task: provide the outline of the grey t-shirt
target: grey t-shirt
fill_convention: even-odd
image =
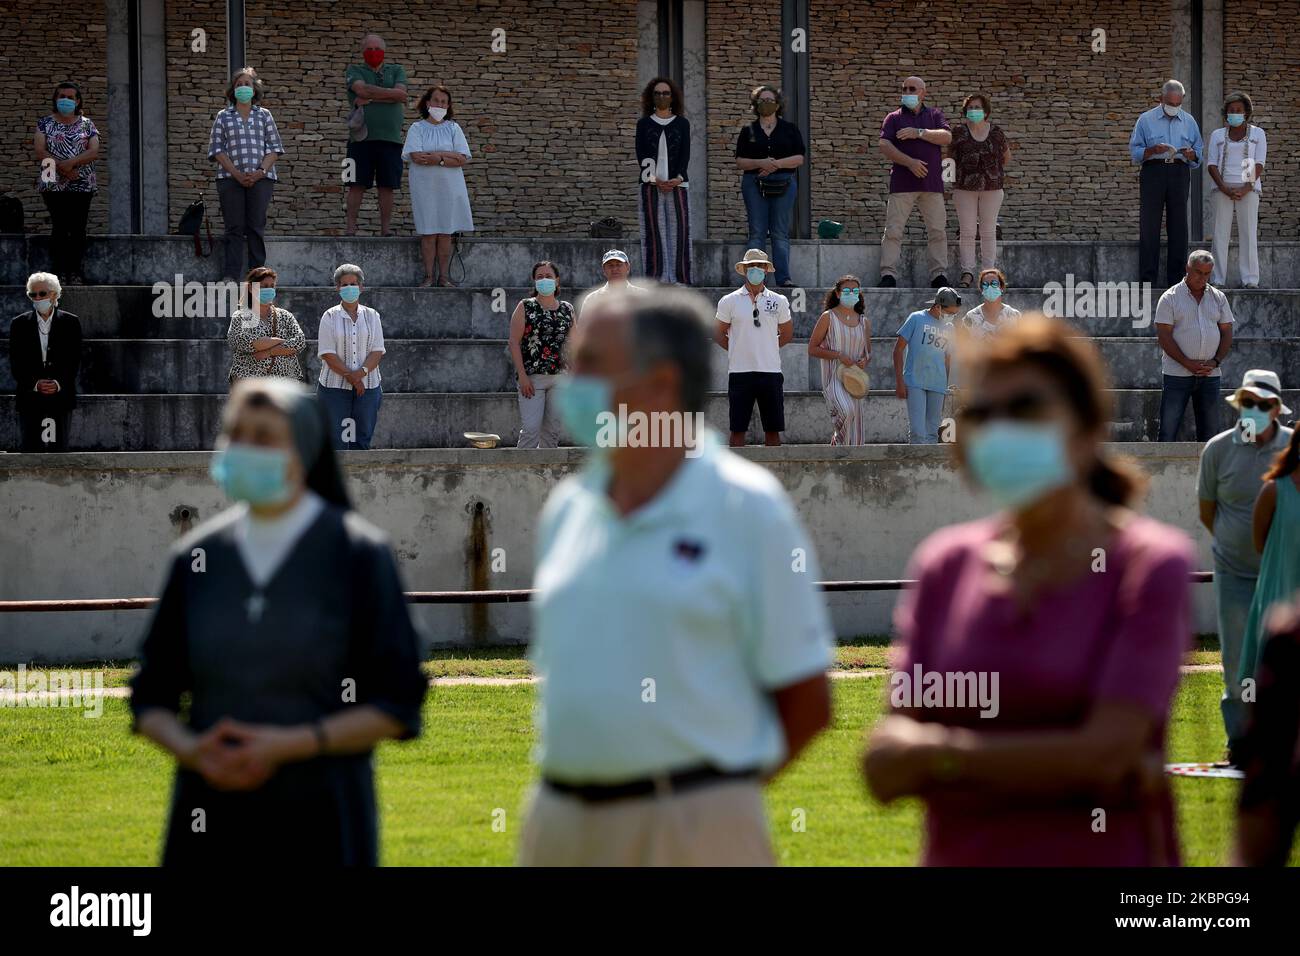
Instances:
[[[1217,564],[1230,573],[1253,578],[1259,575],[1261,556],[1253,547],[1252,520],[1254,503],[1263,484],[1262,476],[1290,440],[1292,430],[1279,424],[1275,435],[1269,443],[1244,442],[1238,425],[1214,437],[1204,446],[1200,461],[1197,492],[1199,498],[1216,502],[1212,551]]]

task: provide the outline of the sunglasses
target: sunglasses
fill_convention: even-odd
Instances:
[[[1042,419],[1054,401],[1048,394],[1038,391],[1025,391],[1014,395],[1001,402],[976,402],[967,405],[959,412],[959,416],[964,424],[974,427],[984,424],[993,419],[1004,418],[1021,421]]]
[[[756,305],[753,310],[753,323],[756,328],[761,328],[761,324],[759,320],[759,312]]]
[[[48,290],[37,290],[27,294],[29,299],[34,301],[43,299],[53,297],[54,293]]]
[[[1238,400],[1239,407],[1250,409],[1258,409],[1264,412],[1270,412],[1278,406],[1278,402],[1274,400],[1257,399],[1247,395],[1242,395]]]
[[[840,290],[839,295],[843,296],[842,295],[846,293],[858,294],[859,296],[861,293],[861,287],[845,287]]]

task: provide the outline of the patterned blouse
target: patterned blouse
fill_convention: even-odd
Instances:
[[[254,172],[268,153],[285,154],[285,149],[270,111],[256,105],[251,106],[248,122],[243,120],[234,105],[225,108],[216,115],[210,136],[208,159],[214,159],[219,154],[226,153],[240,172]],[[230,178],[231,174],[223,167],[218,166],[217,179]],[[279,179],[273,166],[266,177],[273,181]]]
[[[558,309],[551,311],[545,310],[534,296],[523,300],[524,314],[524,328],[520,345],[525,373],[530,376],[541,374],[560,374],[566,371],[563,349],[574,320],[573,305],[567,301],[560,301]]]
[[[38,121],[37,131],[44,136],[47,153],[57,161],[73,158],[86,150],[92,138],[99,136],[99,130],[89,118],[83,114],[72,123],[65,124],[49,114]],[[56,174],[53,182],[46,182],[44,176],[38,176],[37,189],[42,191],[94,192],[98,189],[93,162],[78,168],[76,176],[70,181]]]
[[[992,125],[983,143],[975,140],[964,123],[953,126],[950,153],[956,164],[956,180],[953,188],[965,191],[990,191],[1002,189],[1004,184],[1004,157],[1008,142],[1006,136],[998,126]]]
[[[274,356],[262,359],[253,359],[253,342],[258,339],[273,336],[283,338],[285,345],[301,353],[306,344],[306,338],[294,315],[286,310],[272,306],[265,318],[257,318],[251,310],[238,310],[232,315],[227,334],[227,340],[232,353],[232,363],[229,375],[229,381],[255,377],[284,377],[299,381],[303,380],[299,356]]]

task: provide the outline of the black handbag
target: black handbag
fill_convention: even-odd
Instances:
[[[25,230],[24,225],[24,209],[21,199],[9,193],[0,199],[0,233],[7,234],[23,234]]]
[[[206,257],[211,255],[213,244],[210,222],[205,216],[205,205],[202,200],[197,200],[189,205],[182,215],[179,221],[176,234],[181,235],[189,235],[193,236],[195,256]],[[208,249],[206,253],[201,250],[200,231],[206,227]]]
[[[761,197],[769,199],[783,196],[788,190],[791,178],[787,177],[777,180],[773,180],[769,177],[757,177],[758,190]]]
[[[592,222],[589,227],[589,234],[590,238],[611,239],[621,239],[623,235],[623,226],[615,217],[606,217],[597,221]]]

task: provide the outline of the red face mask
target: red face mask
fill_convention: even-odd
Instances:
[[[363,57],[367,65],[371,68],[377,70],[382,63],[385,57],[385,52],[381,50],[367,50],[363,52]]]

